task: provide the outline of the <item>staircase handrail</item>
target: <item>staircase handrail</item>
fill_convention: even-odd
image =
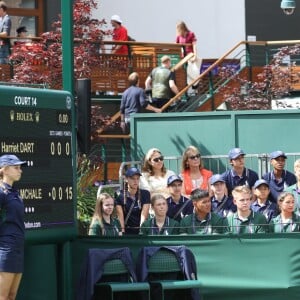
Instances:
[[[218,59],[212,64],[202,73],[195,79],[184,88],[176,95],[167,102],[161,109],[164,111],[173,103],[183,96],[188,90],[190,88],[198,82],[206,75],[211,71],[217,66],[225,60],[228,55],[229,55],[240,46],[247,43],[246,41],[240,41],[240,42],[235,45],[235,46],[228,51],[222,56]]]

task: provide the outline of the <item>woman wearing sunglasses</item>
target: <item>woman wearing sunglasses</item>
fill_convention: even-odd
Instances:
[[[170,176],[175,174],[174,172],[165,168],[164,163],[164,158],[160,150],[156,148],[152,148],[148,150],[148,151],[145,157],[144,162],[142,169],[142,175],[140,179],[140,185],[141,189],[145,189],[149,191],[151,195],[156,194],[162,194],[165,198],[169,197],[169,193],[167,185],[167,181]]]
[[[194,189],[199,188],[203,190],[209,190],[209,179],[213,174],[211,171],[204,168],[200,153],[198,149],[194,146],[190,146],[185,149],[183,154],[182,161],[182,171],[183,185],[183,189],[182,193],[188,197]]]

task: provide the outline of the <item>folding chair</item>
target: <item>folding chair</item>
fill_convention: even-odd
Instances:
[[[133,262],[130,250],[127,246],[123,248],[111,249],[101,249],[95,248],[89,249],[81,269],[80,278],[78,285],[77,300],[98,300],[96,299],[107,300],[117,299],[124,300],[129,299],[132,294],[134,295],[136,299],[140,299],[140,293],[144,299],[149,299],[150,295],[150,288],[148,282],[138,283],[134,269],[135,266]]]
[[[171,247],[144,247],[141,251],[139,258],[140,267],[139,265],[138,268],[148,268],[144,271],[144,275],[147,274],[146,277],[150,284],[150,289],[151,299],[156,300],[162,299],[163,300],[170,300],[168,299],[177,300],[177,299],[184,300],[200,300],[200,293],[199,289],[201,286],[201,282],[197,280],[196,267],[194,257],[191,251],[184,246],[173,246]],[[185,261],[185,265],[183,265],[182,257]]]
[[[94,300],[109,300],[118,299],[122,300],[129,299],[138,299],[142,297],[145,299],[150,299],[150,288],[149,283],[145,282],[137,282],[133,280],[136,280],[129,275],[128,270],[120,259],[114,259],[105,262],[104,267],[102,278],[99,282],[95,284],[94,295]],[[144,292],[143,294],[140,292]]]

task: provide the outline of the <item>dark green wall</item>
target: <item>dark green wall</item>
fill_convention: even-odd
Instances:
[[[58,257],[57,246],[48,244],[46,245],[35,245],[27,246],[25,250],[25,266],[23,276],[21,283],[20,288],[18,295],[17,300],[42,300],[50,300],[63,299],[58,297]]]
[[[257,236],[246,235],[238,237],[234,236],[212,236],[208,237],[196,236],[178,236],[138,237],[132,237],[112,239],[83,239],[72,242],[73,255],[72,260],[72,268],[74,287],[78,278],[81,264],[89,248],[107,248],[130,247],[135,259],[140,248],[144,246],[185,245],[190,248],[196,257],[198,278],[203,282],[202,292],[205,300],[231,300],[235,299],[242,300],[281,300],[285,299],[292,300],[299,300],[300,284],[300,257],[299,234],[271,235],[262,234]]]
[[[130,247],[135,260],[141,247],[146,246],[181,245],[185,245],[190,248],[196,257],[198,278],[203,282],[202,292],[205,300],[230,300],[234,299],[245,300],[298,300],[300,291],[300,254],[299,233],[292,233],[288,234],[266,234],[235,236],[230,235],[224,236],[217,235],[213,236],[172,236],[111,238],[82,238],[60,245],[32,245],[26,248],[26,258],[25,269],[19,294],[17,300],[74,300],[80,271],[81,265],[89,248],[107,248]]]

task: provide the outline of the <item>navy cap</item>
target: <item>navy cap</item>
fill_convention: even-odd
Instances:
[[[173,182],[178,181],[183,182],[182,178],[180,176],[176,175],[172,175],[168,177],[167,184],[168,186],[172,184]]]
[[[9,166],[13,166],[25,164],[28,162],[26,161],[21,161],[17,156],[9,154],[5,154],[0,157],[0,167]]]
[[[225,181],[222,176],[221,174],[217,174],[213,175],[210,179],[210,184],[212,185],[218,182],[222,182],[225,183]]]
[[[285,159],[287,158],[286,154],[282,151],[278,150],[279,151],[275,151],[271,153],[270,154],[270,159],[275,159],[279,157],[284,157]]]
[[[234,148],[230,150],[228,154],[229,159],[232,160],[230,159],[235,159],[241,155],[245,155],[245,152],[240,148]]]
[[[253,187],[255,189],[259,187],[260,185],[264,185],[263,184],[268,186],[269,188],[269,184],[268,181],[267,181],[263,179],[260,179],[256,181]]]
[[[126,178],[127,177],[131,177],[135,175],[140,175],[140,176],[142,175],[140,171],[140,170],[135,167],[130,167],[132,168],[127,169],[125,173]]]

